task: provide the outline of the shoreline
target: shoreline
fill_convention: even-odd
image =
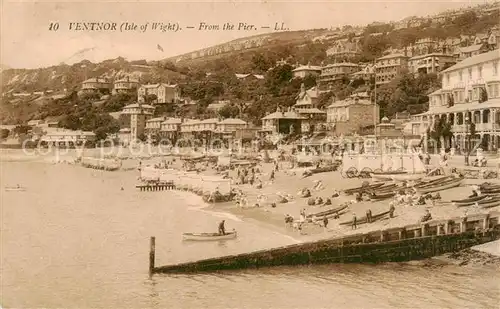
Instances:
[[[260,172],[257,176],[263,183],[262,190],[248,184],[239,185],[233,183],[231,187],[241,190],[248,201],[248,205],[253,205],[258,201],[261,207],[238,207],[235,201],[220,203],[205,203],[201,197],[192,192],[176,190],[174,194],[180,195],[186,203],[189,210],[203,212],[212,216],[247,223],[287,238],[293,243],[301,243],[315,241],[349,235],[414,224],[420,224],[420,218],[428,208],[431,212],[433,219],[437,220],[463,216],[465,209],[460,209],[455,206],[446,204],[405,206],[396,206],[395,217],[368,224],[359,225],[357,229],[353,229],[349,226],[342,226],[338,223],[351,219],[354,212],[359,219],[369,209],[375,214],[383,212],[388,210],[390,200],[376,201],[365,201],[351,204],[348,209],[338,220],[330,219],[328,229],[315,225],[309,224],[305,225],[301,233],[285,226],[284,215],[289,214],[296,217],[301,209],[305,208],[307,213],[316,213],[337,207],[341,204],[352,200],[355,197],[342,194],[335,198],[331,197],[333,190],[342,191],[348,188],[356,187],[366,180],[354,178],[347,179],[342,177],[339,172],[328,172],[316,174],[306,178],[301,177],[303,169],[290,169],[284,161],[280,166],[279,171],[275,173],[275,179],[271,181],[269,175],[274,166],[270,163],[259,163]],[[119,173],[135,173],[140,160],[144,166],[154,164],[163,159],[171,160],[172,156],[153,156],[147,159],[141,159],[137,158],[124,160],[130,168],[120,170]],[[332,204],[328,206],[308,206],[308,198],[301,198],[296,193],[304,188],[310,188],[312,197],[331,198]],[[470,194],[470,189],[463,186],[446,190],[440,192],[443,201],[464,198]],[[468,215],[478,214],[500,209],[499,205],[488,210],[472,207],[467,208]],[[481,183],[486,181],[500,183],[500,179],[477,179],[466,183]],[[318,181],[324,185],[320,190],[311,189]],[[208,169],[200,173],[204,175],[214,175],[214,170]],[[230,169],[229,178],[236,179],[236,171]],[[281,196],[287,196],[288,203],[279,203]],[[37,160],[36,163],[57,164],[46,160]],[[182,161],[176,158],[175,164],[179,170]],[[13,162],[26,163],[26,159]],[[276,207],[271,207],[274,202]]]

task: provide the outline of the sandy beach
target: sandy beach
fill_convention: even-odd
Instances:
[[[364,216],[369,208],[374,215],[389,210],[391,200],[354,202],[354,195],[345,195],[342,191],[349,188],[357,187],[371,179],[343,178],[339,171],[319,173],[308,177],[302,177],[303,173],[307,168],[292,168],[289,162],[281,161],[273,181],[269,178],[274,167],[273,163],[260,163],[257,167],[256,182],[262,182],[262,188],[258,189],[255,185],[245,184],[237,184],[237,170],[230,170],[226,173],[231,179],[231,187],[241,191],[246,201],[246,205],[240,206],[236,201],[206,204],[201,197],[189,192],[177,191],[191,207],[199,211],[209,211],[215,216],[250,222],[275,233],[286,235],[295,242],[303,242],[402,226],[419,223],[426,210],[430,211],[433,219],[444,219],[499,210],[499,206],[488,209],[483,209],[472,206],[459,208],[445,201],[464,198],[471,194],[470,184],[482,183],[487,180],[466,179],[460,187],[440,191],[441,199],[432,205],[428,200],[426,205],[396,205],[394,216],[371,223],[358,225],[357,230],[348,225],[339,225],[340,222],[351,220],[354,214],[359,218]],[[135,174],[139,166],[152,166],[168,160],[171,168],[182,170],[182,161],[178,156],[166,155],[162,152],[150,153],[126,153],[121,148],[122,162],[122,169]],[[303,208],[307,214],[316,213],[337,207],[345,202],[352,202],[338,219],[331,218],[326,229],[319,224],[312,223],[304,224],[301,232],[286,225],[284,219],[286,213],[297,219]],[[3,160],[19,161],[35,160],[52,163],[73,163],[76,156],[82,154],[76,150],[66,150],[62,153],[26,156],[18,151],[3,152]],[[308,198],[302,198],[298,193],[305,188],[309,188],[312,198],[331,199],[332,205],[308,206]],[[202,163],[197,163],[202,175],[221,175],[211,168]],[[104,154],[102,149],[85,150],[85,155],[96,156]],[[331,197],[335,191],[341,192],[339,197]],[[500,179],[489,179],[486,181],[500,183]],[[284,195],[289,202],[279,203]],[[322,184],[320,189],[313,189],[318,182]],[[104,150],[110,155],[118,151]],[[459,162],[456,158],[453,162]]]

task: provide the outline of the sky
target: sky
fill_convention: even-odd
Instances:
[[[164,1],[91,1],[43,1],[0,0],[1,8],[0,64],[12,68],[36,68],[57,65],[63,62],[70,64],[86,59],[94,62],[121,57],[131,60],[158,60],[226,42],[235,39],[272,31],[276,23],[283,24],[291,30],[299,30],[336,27],[348,24],[355,25],[364,25],[376,21],[395,21],[410,16],[424,16],[448,10],[492,1],[479,0],[469,1],[444,0],[438,1],[413,0],[399,1],[378,1],[374,0],[354,1],[323,1],[319,2],[303,1]],[[74,29],[70,30],[70,24],[79,22],[105,22],[117,24],[117,31],[78,31]],[[244,23],[256,25],[257,30],[198,30],[200,22],[223,25],[225,23]],[[153,31],[150,24],[157,22],[176,23],[183,29],[176,32],[167,32]],[[148,24],[146,31],[134,30],[120,32],[119,28],[125,22],[134,23],[139,27]],[[60,25],[56,31],[49,29],[51,23]],[[189,25],[195,29],[186,29]],[[272,29],[263,29],[266,25]]]

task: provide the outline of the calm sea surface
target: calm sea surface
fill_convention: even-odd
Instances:
[[[227,228],[235,228],[240,232],[237,241],[189,244],[181,242],[181,233],[185,231],[208,231],[217,229],[217,223],[224,215],[200,211],[197,198],[177,192],[139,192],[134,189],[137,174],[133,172],[102,172],[69,165],[28,162],[8,162],[1,165],[1,274],[0,306],[23,308],[224,308],[498,308],[500,300],[499,273],[492,267],[423,266],[404,264],[366,265],[335,265],[227,272],[222,274],[178,275],[172,276],[158,275],[148,279],[148,264],[149,236],[157,236],[157,265],[241,252],[288,244],[292,241],[286,237],[228,217]],[[18,184],[27,187],[27,192],[4,192],[3,187]]]

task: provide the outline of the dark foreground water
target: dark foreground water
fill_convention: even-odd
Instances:
[[[498,308],[500,300],[500,275],[495,267],[423,266],[419,264],[352,265],[331,265],[308,267],[280,268],[194,275],[156,275],[150,280],[147,275],[149,236],[157,236],[157,265],[254,250],[291,243],[289,238],[228,217],[227,226],[240,231],[238,240],[218,243],[182,243],[181,232],[215,230],[218,222],[225,214],[213,214],[200,211],[198,199],[178,192],[138,192],[133,188],[137,175],[133,172],[106,173],[74,166],[27,162],[2,163],[1,178],[1,274],[0,307],[23,308],[234,308]],[[2,187],[20,184],[28,188],[27,192],[5,192]]]

